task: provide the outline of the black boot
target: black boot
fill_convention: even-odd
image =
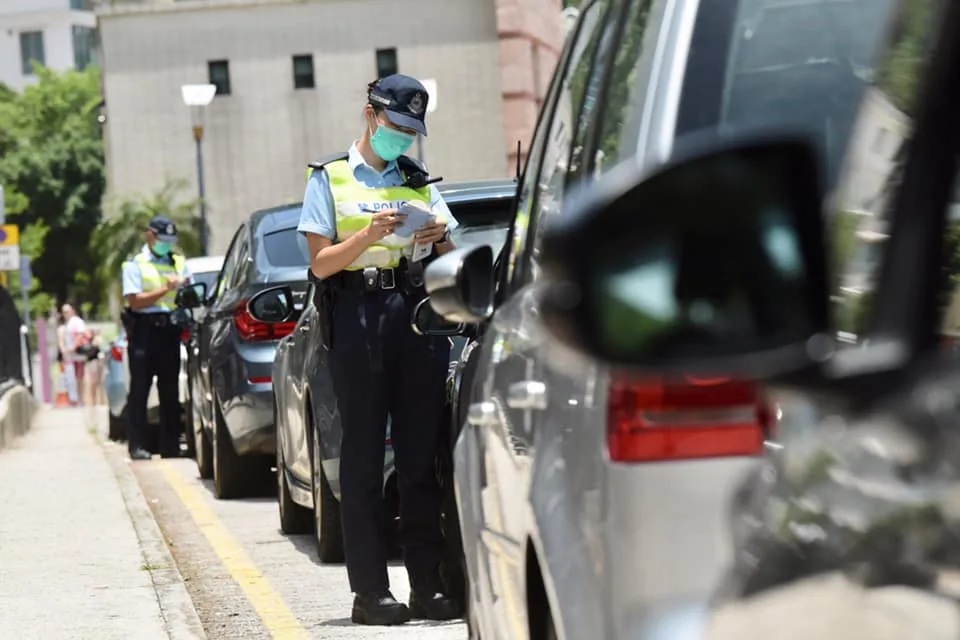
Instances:
[[[398,602],[388,590],[369,592],[357,593],[353,605],[351,620],[356,624],[389,626],[403,624],[411,619],[410,611],[406,605]]]
[[[452,620],[462,617],[461,608],[457,602],[445,595],[438,577],[421,578],[416,580],[411,580],[410,611],[413,618],[440,621]]]

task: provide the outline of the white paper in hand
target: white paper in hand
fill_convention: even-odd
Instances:
[[[394,234],[401,237],[409,237],[423,227],[432,222],[434,218],[434,214],[424,207],[427,206],[417,202],[408,202],[401,207],[399,212],[406,216],[404,222],[394,230]]]

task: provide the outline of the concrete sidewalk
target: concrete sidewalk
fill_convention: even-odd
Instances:
[[[37,415],[32,431],[0,453],[0,638],[33,639],[159,640],[203,637],[203,631],[177,570],[122,453],[115,445],[101,446],[90,423],[102,425],[106,417],[103,409],[43,409]]]

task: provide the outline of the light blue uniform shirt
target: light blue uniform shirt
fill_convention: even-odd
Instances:
[[[336,241],[336,209],[327,171],[314,171],[306,187],[298,230],[301,234],[301,246],[305,255],[309,255],[304,237],[306,233],[314,233]],[[347,161],[357,181],[370,188],[401,186],[405,180],[396,161],[389,162],[382,173],[366,163],[355,144],[349,148]],[[431,210],[435,215],[446,219],[448,228],[451,232],[459,225],[434,184],[429,186],[430,190]]]
[[[139,265],[132,259],[125,262],[122,269],[122,294],[125,299],[126,295],[143,293],[143,285],[142,274]],[[140,253],[145,253],[150,257],[150,261],[155,264],[169,264],[167,257],[162,258],[158,257],[150,251],[149,247],[146,244],[142,246]],[[168,310],[155,305],[149,307],[143,308],[136,311],[138,313],[170,313]],[[192,282],[192,276],[186,266],[184,266],[184,278],[187,283]]]

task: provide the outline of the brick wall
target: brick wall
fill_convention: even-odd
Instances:
[[[500,53],[501,90],[503,103],[504,139],[508,153],[509,166],[515,166],[517,143],[520,140],[523,160],[534,131],[542,100],[548,87],[563,41],[563,34],[561,18],[562,0],[495,0]]]

